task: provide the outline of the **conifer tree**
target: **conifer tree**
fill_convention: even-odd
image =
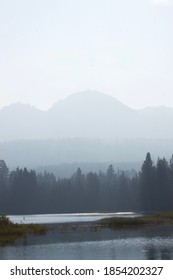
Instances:
[[[152,161],[150,153],[148,152],[145,160],[143,163],[141,170],[141,201],[142,209],[146,211],[149,211],[156,210],[156,203],[155,199],[157,195],[156,196],[156,191],[155,172],[155,168],[153,165],[153,161]]]

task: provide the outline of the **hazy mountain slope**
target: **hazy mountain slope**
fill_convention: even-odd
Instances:
[[[148,129],[148,135],[153,138],[172,138],[173,136],[173,132],[171,128],[173,123],[173,108],[163,107],[165,106],[162,106],[158,107],[148,107],[144,109],[138,111],[145,121],[145,129],[149,128]]]
[[[4,108],[0,110],[0,142],[4,141],[26,139],[43,139],[74,138],[78,137],[81,138],[150,138],[173,138],[173,130],[171,130],[173,119],[173,109],[167,108],[151,108],[143,110],[134,110],[123,104],[114,98],[96,91],[84,91],[72,95],[67,98],[56,103],[52,108],[47,111],[42,111],[28,105],[18,103]]]
[[[139,119],[142,119],[138,112],[135,111],[124,105],[114,98],[99,92],[91,91],[86,91],[78,93],[72,95],[66,99],[56,104],[48,111],[47,110],[48,119],[52,124],[56,119],[56,125],[53,132],[53,137],[94,137],[98,138],[109,137],[127,137],[125,136],[133,137],[137,136],[137,132],[134,128],[139,126]]]
[[[28,105],[20,104],[14,104],[0,110],[0,157],[7,161],[8,165],[15,166],[26,166],[55,165],[63,163],[71,164],[80,162],[129,162],[142,161],[145,157],[146,153],[150,151],[153,157],[162,156],[170,158],[173,152],[173,132],[172,128],[173,118],[173,109],[161,107],[157,108],[147,108],[143,110],[134,110],[123,104],[114,98],[98,92],[92,91],[87,91],[74,94],[63,100],[58,102],[46,112],[37,109]]]
[[[4,141],[22,139],[41,139],[65,137],[94,137],[98,138],[111,137],[136,137],[140,135],[139,129],[142,118],[138,112],[129,108],[110,96],[94,91],[84,91],[86,92],[76,93],[54,105],[51,109],[45,112],[39,110],[28,105],[20,104],[14,104],[0,110],[0,124],[1,130],[0,137],[0,141]]]
[[[26,139],[30,139],[37,138],[40,134],[40,139],[43,134],[42,127],[44,112],[41,111],[27,104],[18,103],[5,107],[0,110],[0,140],[3,141],[13,140]]]
[[[117,162],[142,162],[145,158],[147,152],[149,151],[156,163],[158,156],[161,157],[165,156],[168,160],[171,158],[173,151],[173,139],[134,139],[119,139],[110,141],[93,139],[82,139],[76,139],[43,140],[31,140],[13,141],[4,143],[0,143],[0,159],[4,159],[8,165],[13,167],[22,166],[20,167],[28,166],[32,168],[39,166],[57,165],[63,163],[73,164],[76,163],[88,163],[92,166],[92,163]]]
[[[167,117],[168,118],[173,117],[173,108],[162,106],[158,106],[160,107],[147,107],[143,109],[137,111],[144,116],[156,117],[163,118]]]

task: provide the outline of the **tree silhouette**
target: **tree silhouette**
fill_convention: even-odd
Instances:
[[[157,185],[159,198],[158,202],[158,206],[161,211],[164,211],[169,210],[170,206],[170,204],[173,202],[170,199],[171,192],[169,182],[169,172],[168,163],[165,158],[161,159],[159,158],[157,162]]]
[[[1,188],[6,186],[8,181],[9,170],[4,160],[0,160],[0,186]]]
[[[143,163],[141,170],[141,205],[143,210],[150,211],[155,210],[155,201],[156,191],[155,172],[155,168],[153,165],[153,161],[151,160],[151,156],[149,152],[148,152],[145,160]]]
[[[173,156],[169,162],[164,158],[158,160],[156,165],[153,164],[150,153],[147,153],[146,157],[141,167],[141,171],[137,173],[119,170],[115,173],[113,165],[109,165],[106,172],[100,171],[98,173],[90,172],[83,174],[80,168],[69,178],[57,178],[51,173],[46,172],[37,174],[34,170],[22,169],[18,168],[10,173],[4,160],[0,160],[0,212],[4,212],[8,214],[15,214],[58,213],[96,211],[137,211],[141,210],[150,211],[169,211],[173,210],[172,197],[173,199]]]

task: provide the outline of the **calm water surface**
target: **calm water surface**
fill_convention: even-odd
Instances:
[[[132,217],[139,216],[139,214],[132,212],[118,212],[114,213],[82,213],[62,214],[55,214],[27,215],[24,216],[18,215],[7,216],[11,219],[10,220],[16,223],[26,223],[24,224],[33,223],[39,223],[43,224],[58,223],[63,223],[82,222],[88,222],[97,221],[103,218],[116,216],[117,217],[123,217],[121,216]]]
[[[96,230],[91,226],[93,222],[104,216],[120,215],[121,216],[125,214],[121,213],[97,214],[93,214],[49,215],[41,215],[25,216],[25,220],[22,216],[10,216],[10,219],[17,222],[34,222],[53,223],[53,230],[49,231],[46,235],[32,236],[28,236],[12,245],[4,247],[0,247],[0,259],[39,259],[59,259],[63,260],[84,259],[110,259],[133,259],[173,259],[173,226],[165,226],[149,227],[134,229],[128,229],[124,230],[120,229],[116,230],[106,229],[102,229]],[[58,223],[62,223],[62,228],[60,231],[56,229]],[[69,229],[64,229],[65,224],[70,223]],[[125,215],[133,216],[135,213],[126,213]]]

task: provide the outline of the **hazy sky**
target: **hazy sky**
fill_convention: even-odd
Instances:
[[[75,92],[89,89],[101,91],[113,96],[133,108],[140,108],[150,105],[164,105],[173,107],[173,0],[163,0],[32,0],[26,1],[20,0],[0,0],[0,107],[18,101],[31,104],[39,108],[46,109],[55,102]]]

